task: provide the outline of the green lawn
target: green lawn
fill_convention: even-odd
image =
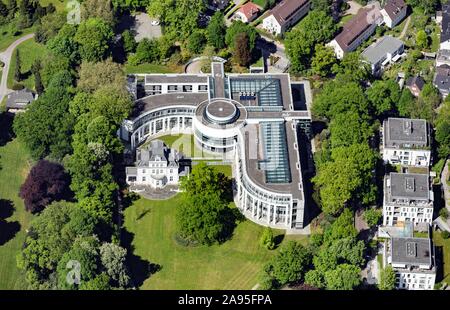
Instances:
[[[266,4],[267,0],[253,0],[250,2],[252,2],[257,5],[261,7],[263,10]]]
[[[163,201],[152,201],[141,199],[125,210],[125,226],[128,231],[134,234],[133,245],[135,249],[134,254],[147,261],[162,266],[161,270],[145,280],[141,288],[146,289],[251,289],[257,282],[258,274],[263,266],[277,251],[268,251],[259,246],[259,241],[263,228],[249,221],[242,222],[236,227],[232,239],[220,245],[207,246],[187,247],[180,245],[174,240],[175,229],[175,210],[181,196],[177,196],[169,200]],[[307,243],[307,237],[298,235],[295,239],[303,243]],[[280,235],[283,231],[275,231],[274,235]],[[290,240],[295,238],[285,238]]]
[[[195,139],[193,135],[183,134],[177,135],[167,135],[155,138],[163,141],[169,148],[173,148],[178,151],[183,153],[186,156],[192,158],[209,158],[213,159],[216,158],[221,159],[220,155],[217,155],[204,152],[199,148],[195,144],[194,139]],[[142,145],[144,146],[150,142],[147,142]]]
[[[125,72],[128,74],[134,74],[155,73],[160,73],[164,74],[169,73],[177,73],[177,70],[173,70],[173,69],[167,66],[155,64],[145,63],[140,65],[134,66],[127,64],[125,66]]]
[[[20,52],[21,66],[21,71],[23,80],[20,82],[26,87],[30,89],[34,89],[34,77],[31,71],[31,67],[35,60],[44,56],[48,52],[45,46],[41,44],[35,42],[34,39],[29,39],[18,46],[12,57],[10,69],[8,73],[8,88],[12,88],[14,81],[14,75],[16,64],[16,54],[17,48]]]
[[[446,282],[449,286],[450,284],[450,239],[443,239],[440,233],[435,232],[433,235],[433,239],[435,246],[442,247],[443,247],[443,266],[438,266],[438,268],[443,268],[443,274],[444,280],[443,278],[442,282]]]
[[[51,3],[55,6],[57,11],[65,11],[66,9],[66,5],[68,1],[69,0],[39,0],[40,4],[44,7],[49,5]]]
[[[2,169],[0,171],[0,199],[12,202],[14,209],[14,214],[5,220],[10,223],[18,221],[20,224],[20,230],[14,237],[4,244],[0,246],[0,289],[25,289],[26,286],[24,277],[16,266],[16,256],[19,252],[24,241],[25,235],[25,231],[29,226],[32,216],[25,211],[23,202],[18,196],[19,189],[30,169],[30,164],[28,155],[23,146],[16,139],[4,146],[0,147],[0,161]],[[0,208],[6,209],[5,203],[1,203]],[[0,234],[5,233],[1,230]]]
[[[34,32],[34,27],[28,28],[16,33],[12,31],[10,26],[11,25],[8,24],[0,26],[0,52],[6,50],[13,42],[17,40],[21,37],[30,33]]]

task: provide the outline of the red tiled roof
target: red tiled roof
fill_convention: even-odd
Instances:
[[[388,15],[393,21],[396,17],[407,5],[404,0],[389,0],[386,4],[384,8],[384,9]]]
[[[249,19],[255,14],[257,14],[260,10],[258,6],[251,2],[248,2],[242,6],[239,10],[239,12],[241,12],[243,14]]]

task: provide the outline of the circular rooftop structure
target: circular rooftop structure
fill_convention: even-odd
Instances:
[[[205,111],[207,119],[214,123],[222,125],[231,123],[236,119],[238,112],[236,105],[230,101],[224,100],[217,100],[211,102],[207,104]]]

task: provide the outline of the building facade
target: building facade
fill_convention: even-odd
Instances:
[[[326,45],[334,49],[335,54],[338,59],[342,59],[346,53],[352,52],[371,36],[375,31],[377,26],[383,22],[383,18],[377,5],[373,5],[359,10],[358,14],[345,24],[342,31],[338,34],[334,40]]]
[[[402,41],[391,36],[385,36],[377,42],[368,47],[361,55],[363,60],[368,63],[371,67],[371,71],[373,75],[377,76],[381,76],[385,68],[389,65],[398,61],[404,54],[404,44]]]
[[[275,35],[280,35],[293,26],[310,11],[311,3],[309,0],[284,0],[278,4],[271,10],[271,14],[265,18],[264,18],[263,22],[262,27],[269,32]]]
[[[210,154],[222,154],[233,166],[235,182],[235,201],[237,206],[246,217],[259,224],[281,229],[303,229],[305,222],[305,203],[299,151],[300,147],[298,140],[299,134],[308,133],[311,121],[309,106],[312,100],[309,91],[310,87],[308,82],[300,82],[300,89],[307,89],[304,96],[293,96],[293,88],[297,85],[291,82],[288,74],[225,74],[222,63],[212,63],[212,74],[192,75],[162,75],[154,74],[144,75],[143,88],[147,96],[136,101],[132,118],[124,122],[119,135],[134,150],[148,139],[163,135],[185,133],[193,134],[196,147]],[[186,153],[186,149],[183,145],[183,155],[192,156]]]
[[[179,162],[181,155],[174,150],[168,149],[161,140],[152,140],[148,146],[136,150],[136,162],[135,166],[126,168],[126,180],[128,185],[136,185],[149,186],[153,188],[162,188],[168,185],[177,185],[181,174]]]
[[[414,226],[426,224],[431,224],[433,220],[434,200],[433,192],[430,185],[430,178],[428,174],[392,173],[385,176],[384,183],[383,216],[383,226],[390,226],[404,225],[406,223],[413,223]]]
[[[408,7],[404,0],[388,0],[386,3],[385,7],[381,10],[381,14],[383,15],[383,20],[387,27],[392,28],[393,28],[401,22],[406,16]]]
[[[240,20],[245,23],[247,23],[251,22],[256,19],[260,11],[259,7],[257,6],[252,2],[248,2],[242,6],[235,14],[234,18],[238,20]]]
[[[396,276],[395,283],[395,288],[407,290],[433,290],[435,282],[436,276],[435,249],[430,238],[415,238],[410,237],[406,238],[391,238],[385,243],[384,252],[384,261],[393,267]]]
[[[385,162],[395,165],[422,167],[429,167],[431,163],[431,158],[430,139],[431,139],[429,126],[425,120],[415,119],[391,118],[384,121],[381,131],[381,153]]]

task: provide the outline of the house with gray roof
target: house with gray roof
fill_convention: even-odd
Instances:
[[[445,64],[440,66],[436,67],[436,72],[434,78],[433,85],[437,88],[444,99],[449,95],[450,89],[450,65]]]
[[[434,197],[431,187],[431,179],[428,173],[424,174],[402,173],[391,173],[385,177],[384,184],[383,215],[383,226],[394,226],[403,225],[407,223],[413,223],[416,227],[421,228],[426,227],[431,224],[433,219]]]
[[[153,188],[162,188],[168,185],[177,185],[179,181],[180,176],[184,175],[183,171],[180,167],[179,159],[182,159],[182,155],[176,151],[168,148],[165,145],[162,140],[152,140],[148,145],[136,150],[136,159],[135,166],[126,168],[126,180],[129,185],[134,185],[149,186]]]
[[[384,7],[381,11],[381,13],[383,16],[384,21],[387,27],[392,28],[399,24],[406,16],[408,7],[404,0],[387,0],[387,1]]]
[[[425,83],[424,79],[420,76],[413,76],[409,78],[408,78],[405,84],[406,88],[410,90],[410,91],[415,97],[419,97],[420,94],[422,90],[425,85]]]
[[[14,111],[18,111],[25,110],[30,103],[37,99],[37,95],[36,95],[31,91],[27,89],[21,89],[23,90],[19,90],[15,91],[7,96],[6,107],[7,110]]]
[[[384,265],[391,265],[395,273],[395,288],[409,290],[433,290],[436,277],[436,271],[435,248],[429,236],[425,238],[404,237],[392,237],[385,242],[383,253],[383,261]]]
[[[399,59],[405,55],[404,50],[404,43],[400,40],[391,36],[385,36],[364,50],[361,56],[362,56],[363,61],[367,62],[371,67],[372,74],[376,76],[381,76],[382,72],[389,64],[397,62]]]
[[[395,165],[422,167],[429,167],[431,160],[430,140],[431,138],[430,133],[431,129],[426,120],[418,119],[394,118],[389,118],[383,122],[383,125],[381,131],[381,143],[380,148],[385,162]]]

